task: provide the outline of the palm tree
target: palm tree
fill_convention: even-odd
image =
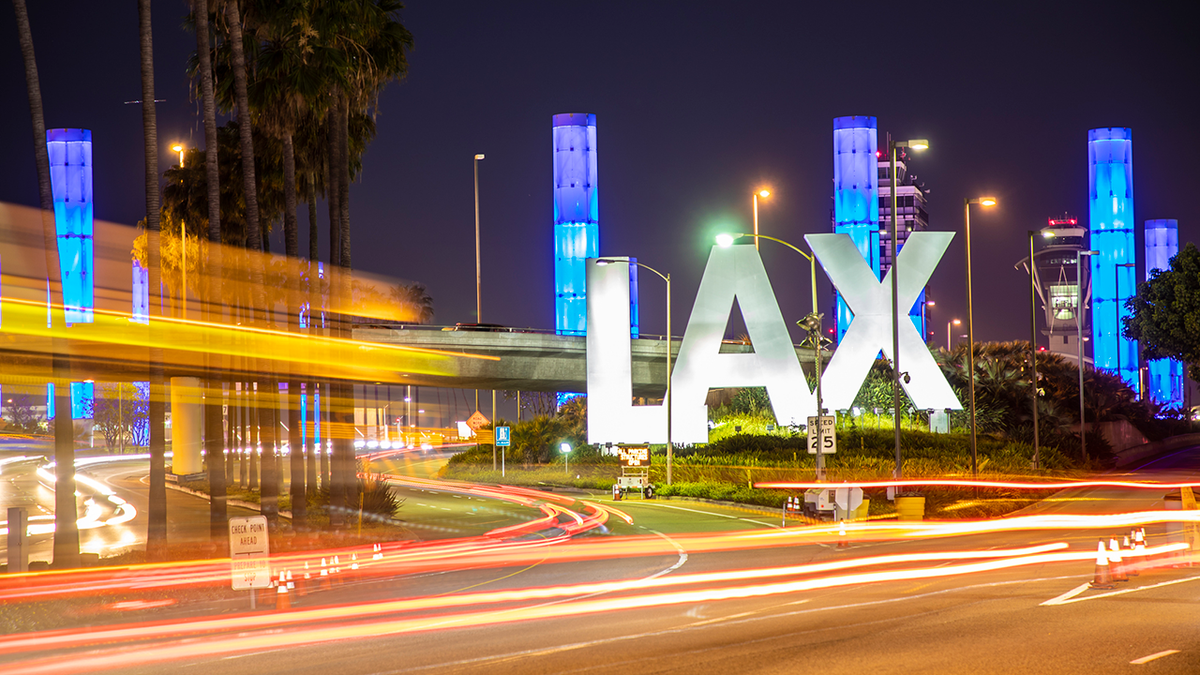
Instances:
[[[150,0],[139,0],[140,68],[141,72],[145,170],[147,250],[149,288],[159,288],[160,270],[160,213],[157,134],[153,71],[153,54]],[[166,538],[165,421],[164,379],[161,348],[156,346],[152,328],[156,322],[151,318],[152,329],[149,370],[150,386],[149,416],[150,436],[150,478],[148,508],[147,555],[149,559],[160,559],[165,553]],[[151,317],[161,315],[161,302],[151,300]]]
[[[55,422],[55,527],[53,562],[58,568],[71,568],[80,566],[77,502],[75,496],[75,450],[68,381],[70,363],[65,339],[56,336],[52,340],[52,376],[56,383],[54,400]],[[39,78],[27,10],[24,0],[13,0],[24,64],[31,117],[41,213],[45,260],[49,293],[61,288],[48,153]],[[50,297],[52,326],[60,336],[66,327],[62,300]]]
[[[396,304],[402,320],[425,324],[431,322],[434,317],[433,299],[429,296],[426,286],[420,283],[402,284],[393,285],[389,290],[390,299]]]
[[[219,146],[216,120],[210,47],[209,0],[194,0],[193,12],[197,41],[197,52],[200,98],[202,103],[205,144],[204,162],[209,246],[208,264],[207,321],[219,324],[223,317],[222,302],[222,272]],[[210,542],[223,551],[227,543],[225,531],[228,517],[224,462],[217,459],[224,457],[222,387],[220,356],[209,355],[205,405],[205,450],[210,491]],[[269,521],[273,520],[269,505],[275,502],[267,494],[265,479],[260,501]]]

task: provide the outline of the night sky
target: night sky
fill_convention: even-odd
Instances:
[[[1027,276],[1013,268],[1027,247],[1026,232],[1067,211],[1087,222],[1086,131],[1103,125],[1133,128],[1136,224],[1152,218],[1178,218],[1181,242],[1196,240],[1200,211],[1191,141],[1200,95],[1200,42],[1182,18],[1152,3],[1020,4],[930,3],[662,2],[475,2],[411,0],[402,16],[416,40],[407,81],[387,87],[381,101],[377,133],[351,197],[354,268],[427,283],[436,304],[436,323],[474,322],[472,156],[487,153],[480,165],[485,322],[552,329],[554,323],[551,188],[551,115],[558,112],[593,112],[598,120],[601,255],[631,255],[674,276],[676,334],[682,333],[714,234],[750,228],[751,189],[769,185],[774,195],[760,206],[761,231],[802,245],[802,234],[829,231],[832,202],[832,118],[844,115],[875,115],[883,139],[928,137],[932,148],[912,162],[911,169],[930,190],[930,229],[959,231],[931,283],[933,339],[944,343],[946,320],[965,317],[962,199],[987,193],[999,197],[1000,209],[972,215],[977,340],[1028,339]],[[30,7],[48,127],[90,127],[94,136],[96,218],[132,224],[144,215],[141,119],[139,73],[136,2],[35,2]],[[170,143],[202,144],[202,120],[183,73],[195,37],[181,29],[184,1],[154,2],[156,78],[161,170],[177,162]],[[23,70],[12,9],[0,9],[0,69],[5,95],[0,101],[0,201],[37,205],[36,182]],[[764,258],[788,325],[808,312],[808,263],[784,247],[764,242]],[[657,279],[642,277],[642,325],[648,333],[663,333],[663,290]],[[321,204],[321,256],[327,256],[326,209]],[[301,251],[306,251],[307,218],[301,208]],[[821,299],[829,326],[828,285],[823,279]],[[278,226],[271,247],[283,251]]]

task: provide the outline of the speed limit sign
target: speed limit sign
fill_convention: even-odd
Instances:
[[[807,417],[808,454],[836,454],[836,439],[835,416]]]

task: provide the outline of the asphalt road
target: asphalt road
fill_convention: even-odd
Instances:
[[[843,549],[832,539],[730,550],[692,549],[696,532],[778,532],[772,518],[714,505],[680,502],[642,502],[637,499],[611,504],[634,517],[632,526],[610,519],[613,534],[641,534],[662,544],[639,555],[603,556],[603,545],[621,540],[597,536],[597,556],[563,564],[534,556],[508,567],[473,567],[469,559],[458,569],[352,583],[308,603],[355,608],[390,599],[423,601],[422,608],[378,615],[313,618],[300,626],[214,632],[201,641],[188,637],[149,644],[170,660],[138,664],[134,646],[110,663],[119,672],[142,673],[338,673],[790,673],[811,671],[856,674],[878,670],[909,673],[1200,673],[1200,568],[1166,567],[1148,570],[1111,590],[1083,588],[1093,577],[1094,561],[1043,563],[969,574],[809,588],[766,588],[764,584],[814,578],[792,572],[769,578],[749,576],[767,569],[888,554],[1019,547],[1063,541],[1085,550],[1113,532],[1014,531],[923,540],[853,541]],[[1162,492],[1103,489],[1067,490],[1029,510],[1038,513],[1115,513],[1162,507]],[[528,592],[603,581],[652,580],[669,585],[701,573],[748,576],[649,589],[588,590],[533,598]],[[1200,477],[1200,450],[1192,449],[1148,464],[1138,476],[1175,480]],[[467,600],[455,607],[455,598],[505,589],[516,594],[503,601]],[[62,667],[69,668],[73,658],[101,652],[81,650],[60,655]],[[1166,528],[1149,527],[1150,544],[1163,542]],[[955,564],[946,561],[927,565],[931,570]]]

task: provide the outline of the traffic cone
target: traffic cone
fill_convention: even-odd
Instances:
[[[285,576],[281,571],[276,596],[276,610],[279,611],[287,610],[291,608],[290,598]]]
[[[297,584],[298,588],[297,588],[299,596],[302,597],[307,596],[308,588],[311,582],[311,575],[309,563],[305,561],[304,566],[304,570],[301,582]]]
[[[289,569],[286,573],[286,585],[289,592],[296,590],[292,572]]]
[[[1091,588],[1114,588],[1110,573],[1109,558],[1102,539],[1098,544],[1098,550],[1094,578],[1090,585]]]
[[[1126,573],[1130,576],[1139,576],[1137,563],[1139,562],[1134,553],[1133,547],[1131,545],[1130,538],[1127,534],[1123,539],[1123,548],[1125,551],[1125,557],[1128,561],[1125,566]]]
[[[1144,565],[1148,562],[1145,553],[1144,528],[1139,528],[1134,531],[1134,552],[1138,562]]]
[[[848,544],[847,535],[844,524],[844,521],[839,521],[839,533],[838,548],[847,548]]]
[[[1125,566],[1122,560],[1117,540],[1113,536],[1109,543],[1109,559],[1112,564],[1111,575],[1112,582],[1124,582],[1128,581],[1128,577],[1125,571]]]
[[[340,575],[340,560],[339,556],[335,555],[332,562],[331,569],[331,573],[334,577],[332,580],[339,586],[342,582]]]
[[[321,561],[320,580],[320,585],[322,589],[328,590],[331,585],[329,574],[329,570],[326,559],[322,557]]]
[[[383,557],[382,552],[382,548],[381,544],[373,544],[373,553],[372,560],[381,560]]]

